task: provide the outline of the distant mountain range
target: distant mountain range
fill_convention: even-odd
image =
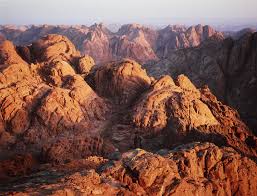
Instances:
[[[158,60],[166,57],[170,52],[178,49],[198,46],[203,41],[213,36],[219,37],[223,40],[224,34],[207,25],[205,26],[200,25],[188,27],[176,25],[170,25],[162,29],[158,30],[137,24],[129,24],[121,26],[116,33],[112,32],[102,24],[96,24],[89,27],[83,25],[73,26],[60,25],[56,26],[47,25],[17,26],[6,25],[0,26],[0,39],[7,39],[14,42],[17,45],[27,45],[48,34],[58,34],[67,36],[74,44],[79,49],[82,54],[87,54],[93,57],[97,63],[101,63],[122,58],[131,58],[141,63],[146,63],[152,61],[158,61]]]

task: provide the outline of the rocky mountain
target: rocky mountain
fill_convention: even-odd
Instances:
[[[116,36],[112,38],[112,42],[111,46],[113,53],[114,57],[119,58],[124,57],[128,57],[138,61],[142,63],[150,61],[154,61],[158,60],[158,58],[155,52],[155,49],[156,41],[159,33],[149,28],[147,28],[137,24],[128,24],[130,25],[125,25],[120,28]]]
[[[4,41],[0,46],[0,193],[4,195],[104,195],[180,195],[186,193],[190,195],[256,195],[257,167],[256,163],[257,151],[257,140],[252,131],[241,119],[237,111],[217,100],[208,87],[198,88],[184,74],[172,78],[167,75],[157,79],[150,77],[140,64],[130,59],[123,59],[100,66],[94,66],[94,60],[89,56],[81,55],[69,39],[61,35],[51,34],[37,40],[26,46],[15,46],[11,41]],[[145,36],[145,41],[153,38]],[[254,44],[247,49],[256,48]]]
[[[253,33],[257,31],[257,29],[255,28],[243,28],[242,30],[238,31],[232,31],[224,32],[224,36],[227,37],[232,37],[234,39],[238,39],[245,35],[245,34],[249,33]]]
[[[156,77],[166,74],[176,77],[180,74],[186,74],[193,82],[196,86],[200,87],[207,84],[216,96],[225,103],[237,109],[242,117],[248,125],[250,125],[256,134],[257,128],[257,108],[256,94],[257,90],[257,66],[256,62],[257,54],[257,33],[249,33],[238,39],[228,38],[224,41],[218,37],[212,37],[212,39],[202,43],[199,47],[179,50],[170,54],[169,57],[155,65],[146,66],[147,71]]]
[[[58,34],[67,36],[81,53],[92,56],[95,59],[96,63],[103,63],[114,60],[119,60],[123,58],[130,58],[142,63],[157,61],[161,58],[166,57],[170,52],[181,48],[185,48],[197,46],[203,41],[215,35],[223,36],[222,33],[215,31],[212,27],[199,25],[187,28],[182,26],[169,26],[160,30],[156,30],[137,24],[132,24],[124,25],[115,33],[111,32],[102,24],[96,24],[89,27],[83,25],[73,26],[66,26],[62,25],[54,26],[49,25],[29,26],[22,26],[18,27],[12,26],[1,26],[0,31],[8,40],[12,41],[17,45],[27,45],[39,39],[43,36],[50,34]]]
[[[169,26],[160,31],[157,43],[157,52],[160,57],[167,57],[172,51],[183,48],[189,48],[198,46],[202,42],[208,39],[213,36],[218,36],[223,37],[223,34],[214,30],[213,28],[207,25],[208,26],[196,25],[198,26],[193,26],[189,28],[186,28],[182,26]]]

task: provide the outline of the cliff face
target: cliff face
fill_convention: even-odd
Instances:
[[[187,29],[185,27],[175,26],[169,26],[159,32],[159,35],[157,43],[157,52],[158,56],[166,58],[171,52],[175,50],[184,48],[195,47],[199,45],[204,41],[208,39],[213,36],[218,36],[222,38],[223,38],[223,34],[214,30],[213,28],[207,25],[208,26],[196,25],[198,26],[193,26]]]
[[[12,41],[17,45],[26,45],[35,41],[43,36],[50,34],[58,34],[67,36],[81,52],[83,54],[89,55],[93,57],[97,63],[104,63],[113,60],[118,60],[124,58],[130,58],[142,63],[157,61],[161,58],[165,58],[170,52],[181,48],[185,48],[197,46],[203,41],[215,35],[223,36],[222,33],[216,31],[209,26],[203,26],[199,25],[188,28],[177,26],[169,26],[161,30],[156,30],[136,24],[132,24],[124,25],[119,29],[117,33],[113,33],[101,24],[96,24],[89,27],[83,26],[52,26],[50,25],[34,26],[29,27],[25,26],[21,28],[9,26],[2,26],[0,31],[7,39]]]
[[[249,33],[237,40],[229,38],[223,41],[217,37],[212,37],[212,39],[202,43],[199,47],[179,50],[170,54],[168,58],[152,66],[145,66],[149,73],[157,77],[163,74],[169,74],[174,77],[180,74],[186,74],[198,87],[207,84],[216,96],[220,98],[225,103],[237,109],[244,120],[252,127],[253,131],[257,129],[256,117],[257,117],[256,111],[257,103],[255,98],[257,86],[256,79],[256,45],[257,41],[256,37],[257,33]]]
[[[257,139],[242,121],[237,111],[219,102],[207,87],[197,88],[184,74],[176,77],[164,76],[159,79],[150,78],[146,71],[142,69],[141,65],[132,60],[126,59],[94,67],[94,60],[88,56],[82,56],[67,37],[51,33],[27,46],[16,47],[9,40],[0,45],[0,158],[0,190],[3,195],[16,194],[47,194],[52,195],[75,194],[123,194],[132,195],[136,194],[146,195],[181,194],[187,190],[189,195],[199,194],[242,195],[256,195],[256,155]],[[223,71],[231,64],[219,64]],[[251,44],[247,50],[255,49],[255,45]],[[131,150],[139,147],[144,149]]]

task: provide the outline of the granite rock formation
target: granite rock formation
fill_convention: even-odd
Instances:
[[[180,74],[185,74],[190,78],[197,87],[201,87],[206,84],[207,84],[213,93],[226,104],[238,110],[241,116],[256,134],[257,127],[256,116],[257,118],[256,109],[256,93],[257,88],[256,71],[256,53],[257,33],[249,33],[237,40],[229,38],[223,41],[218,37],[213,37],[212,39],[202,43],[199,47],[180,50],[172,53],[168,58],[154,65],[144,66],[150,74],[156,77],[166,74],[176,77]]]
[[[10,187],[18,184],[12,183],[4,188],[6,193],[15,195],[24,194],[70,195],[122,195],[179,195],[183,194],[192,195],[256,195],[256,182],[257,178],[256,163],[245,157],[243,157],[232,149],[226,147],[220,148],[210,143],[190,143],[190,144],[179,146],[171,151],[167,151],[164,155],[155,154],[139,149],[130,151],[123,154],[121,160],[113,162],[107,162],[95,157],[79,161],[75,164],[63,164],[61,168],[66,168],[66,173],[58,167],[47,172],[43,170],[36,175],[33,179],[37,184],[32,183],[32,186],[28,187],[27,184],[31,183],[31,178],[25,179],[16,192],[10,191]],[[46,183],[47,178],[52,179]]]
[[[140,65],[136,62],[128,59],[125,59],[120,61],[108,64],[97,69],[95,71],[92,75],[93,79],[93,85],[97,93],[102,96],[112,98],[115,103],[122,104],[128,104],[132,101],[136,99],[139,95],[149,87],[151,83],[151,78],[149,78],[145,70],[142,69]]]
[[[0,194],[7,195],[78,195],[82,194],[89,195],[99,194],[114,195],[180,195],[186,192],[190,195],[256,195],[256,181],[257,176],[256,154],[257,140],[250,129],[242,121],[237,111],[219,102],[207,87],[197,88],[184,74],[177,77],[164,76],[159,79],[149,77],[141,65],[132,60],[126,59],[95,67],[92,57],[81,55],[72,43],[64,36],[52,34],[38,40],[27,46],[16,47],[9,41],[3,42],[0,47],[0,171]],[[219,64],[225,68],[231,64]],[[249,50],[256,47],[253,43]],[[139,147],[144,149],[134,149]]]
[[[2,154],[12,145],[12,152],[33,151],[37,152],[48,142],[52,140],[50,138],[56,139],[61,134],[76,134],[97,135],[101,134],[97,130],[101,123],[106,118],[106,114],[109,109],[108,103],[97,95],[79,74],[75,74],[76,64],[69,65],[73,62],[73,58],[78,58],[79,52],[77,52],[74,46],[67,38],[57,35],[49,35],[34,43],[29,47],[34,63],[29,64],[22,59],[17,53],[13,44],[8,41],[4,42],[1,46],[1,73],[0,77],[1,85],[0,94],[1,112],[0,141]]]

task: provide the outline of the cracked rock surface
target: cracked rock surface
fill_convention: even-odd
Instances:
[[[29,46],[16,47],[9,41],[4,41],[0,46],[0,194],[7,195],[145,195],[179,195],[183,194],[192,195],[256,195],[257,166],[256,161],[257,140],[252,131],[241,119],[237,111],[219,101],[207,86],[198,89],[185,74],[172,78],[166,75],[158,79],[149,76],[139,63],[129,59],[125,59],[100,66],[93,66],[94,62],[90,56],[81,56],[74,46],[66,37],[52,34],[42,38]]]

